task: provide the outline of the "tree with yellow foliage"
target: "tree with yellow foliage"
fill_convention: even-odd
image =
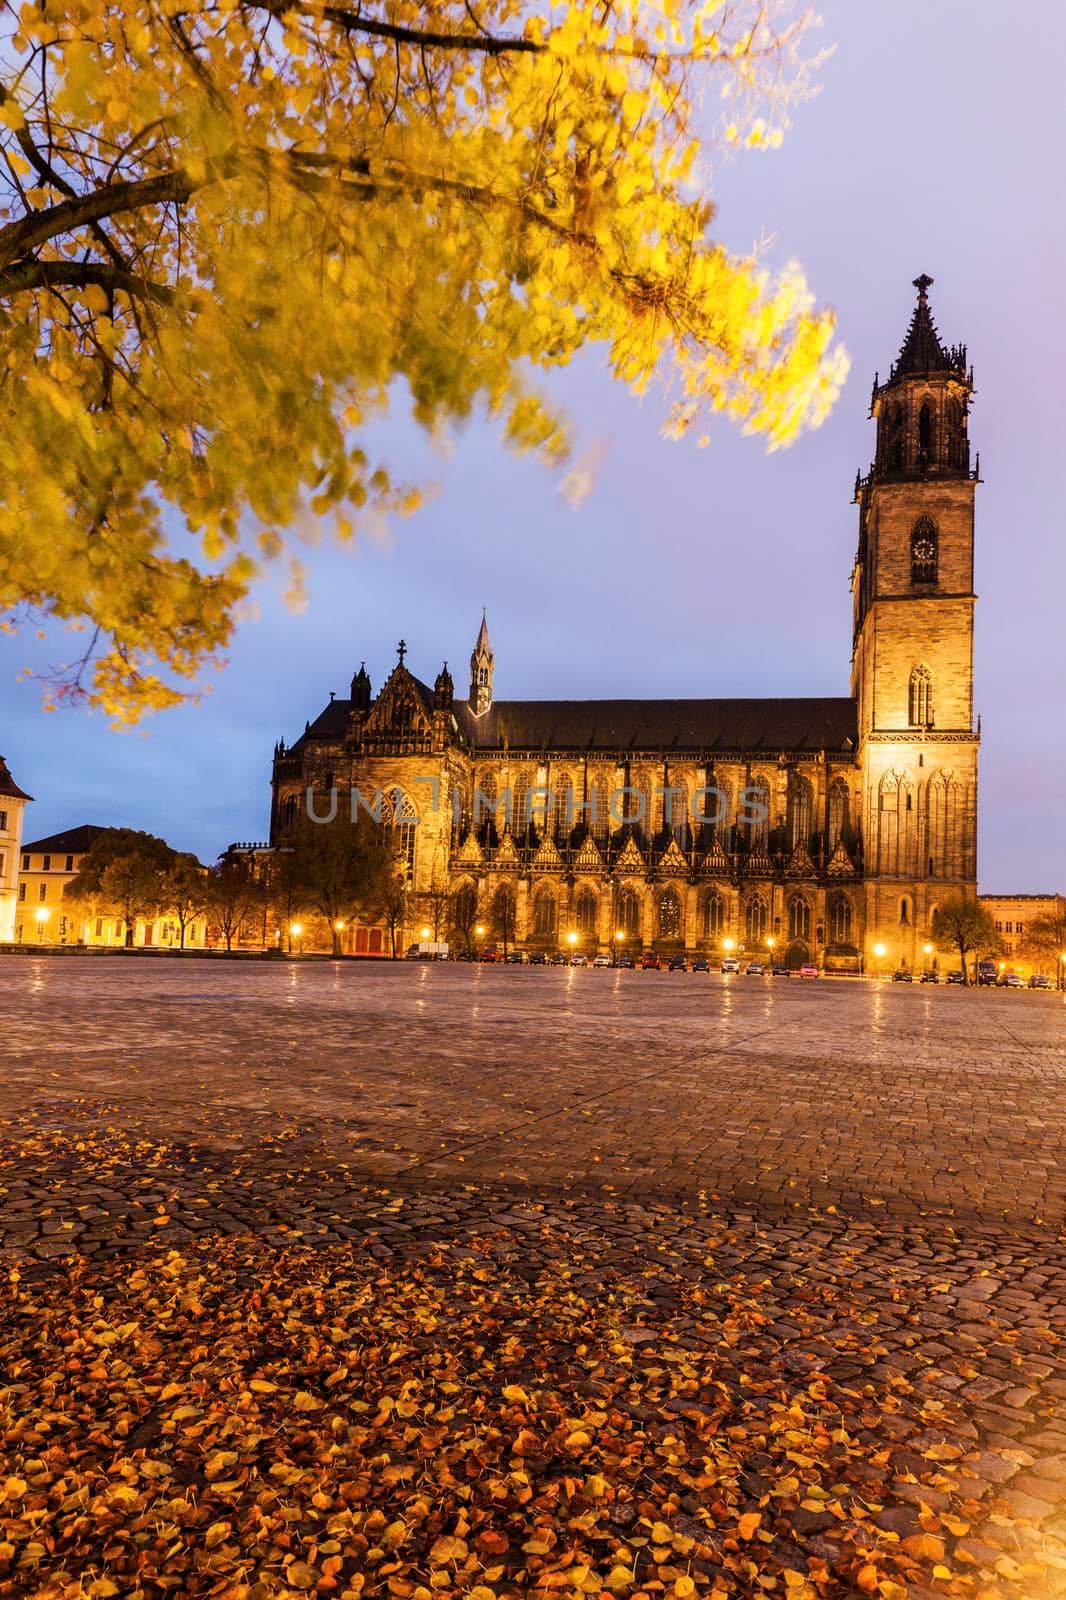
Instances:
[[[507,440],[558,462],[568,447],[564,428],[537,391],[537,371],[565,364],[582,346],[600,345],[613,375],[638,392],[656,377],[670,386],[669,430],[680,434],[718,411],[779,446],[825,414],[843,372],[829,314],[816,309],[797,271],[773,281],[750,259],[735,259],[708,236],[707,146],[778,143],[787,102],[805,89],[804,20],[785,0],[530,5],[527,0],[147,0],[39,0],[0,10],[0,614],[51,617],[85,630],[84,655],[59,675],[58,692],[83,695],[121,722],[177,701],[230,640],[237,608],[260,561],[277,554],[298,517],[329,516],[347,537],[364,507],[410,508],[415,498],[365,453],[365,425],[407,390],[415,417],[430,430],[479,409],[498,418]],[[701,145],[694,106],[704,90],[721,90],[726,119]]]

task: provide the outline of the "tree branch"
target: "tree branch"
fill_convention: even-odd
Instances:
[[[278,18],[295,12],[313,19],[322,16],[347,32],[364,34],[397,42],[437,49],[468,51],[493,55],[520,53],[543,53],[545,45],[520,35],[506,35],[498,36],[439,32],[414,28],[364,16],[357,11],[344,6],[328,5],[313,8],[287,0],[244,0],[245,8],[266,10]]]
[[[187,200],[200,187],[217,180],[217,176],[197,181],[186,171],[180,169],[138,180],[106,185],[85,195],[74,197],[42,210],[33,212],[0,228],[0,268],[5,268],[56,236],[96,222],[103,218],[141,209],[156,204]]]
[[[162,305],[172,305],[176,297],[173,289],[122,269],[91,262],[43,261],[32,260],[15,263],[0,273],[0,299],[41,288],[58,289],[82,288],[95,285],[112,292],[121,292]]]

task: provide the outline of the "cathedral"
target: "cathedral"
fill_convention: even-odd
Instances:
[[[868,473],[857,476],[858,540],[852,575],[853,633],[850,694],[836,698],[516,701],[496,698],[494,655],[484,617],[471,655],[469,689],[458,697],[446,662],[430,687],[408,667],[406,645],[376,696],[364,664],[352,679],[349,699],[332,699],[294,743],[275,747],[270,844],[279,848],[302,810],[326,816],[331,790],[345,807],[352,791],[394,827],[409,889],[405,938],[417,938],[434,907],[434,936],[524,950],[734,952],[845,973],[897,965],[923,966],[933,911],[947,895],[976,893],[976,785],[979,730],[974,728],[972,690],[974,496],[980,460],[971,468],[967,424],[973,382],[964,347],[946,347],[936,330],[925,275],[916,279],[917,303],[900,352],[885,381],[873,380],[876,451]],[[383,949],[381,928],[349,929],[353,952]]]

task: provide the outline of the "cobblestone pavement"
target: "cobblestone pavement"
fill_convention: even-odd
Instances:
[[[370,1258],[395,1261],[487,1234],[507,1271],[530,1281],[561,1252],[573,1259],[576,1287],[595,1299],[612,1264],[645,1274],[651,1323],[684,1326],[692,1283],[711,1277],[743,1280],[761,1294],[766,1321],[758,1359],[789,1383],[820,1372],[872,1399],[868,1426],[883,1436],[887,1460],[874,1518],[879,1538],[908,1538],[936,1523],[955,1570],[973,1571],[974,1594],[1038,1597],[1066,1592],[1066,1177],[1066,1009],[1060,996],[649,972],[22,957],[0,961],[0,1256],[31,1282],[81,1262],[104,1274],[154,1246],[202,1252],[221,1234],[251,1236],[272,1247],[353,1243]],[[850,1292],[855,1335],[844,1354],[816,1305],[828,1285]],[[796,1533],[832,1567],[837,1529],[828,1513],[804,1512]],[[931,1458],[945,1463],[940,1488],[916,1481]],[[937,1428],[937,1405],[951,1405],[951,1429]]]

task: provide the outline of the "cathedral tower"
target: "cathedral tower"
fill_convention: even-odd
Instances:
[[[469,705],[476,716],[488,710],[492,702],[492,687],[494,658],[489,639],[485,611],[470,662],[471,678],[470,682]]]
[[[933,321],[927,294],[933,280],[924,275],[914,281],[919,296],[903,347],[884,384],[875,378],[871,408],[877,427],[875,459],[867,477],[858,479],[859,540],[852,581],[854,616],[852,688],[858,712],[867,908],[868,966],[877,943],[886,947],[884,960],[923,966],[931,912],[948,894],[976,891],[976,774],[978,738],[973,726],[973,553],[976,470],[971,470],[967,424],[973,385],[964,347],[944,347]]]

